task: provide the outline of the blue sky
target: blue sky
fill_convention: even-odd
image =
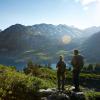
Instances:
[[[81,28],[81,29],[93,26],[100,26],[100,16],[99,12],[100,8],[100,0],[0,0],[0,29],[4,29],[10,26],[11,25],[18,23],[25,25],[32,25],[42,23],[52,24],[56,25],[61,24],[72,25],[76,27]]]

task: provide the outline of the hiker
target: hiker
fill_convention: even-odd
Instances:
[[[74,50],[74,55],[72,59],[71,63],[73,67],[73,83],[75,87],[74,91],[75,90],[76,91],[80,91],[79,84],[79,78],[80,72],[83,67],[84,63],[84,60],[82,55],[79,55],[79,51],[78,50]]]
[[[57,70],[57,74],[58,84],[58,89],[60,92],[60,89],[64,90],[65,81],[65,77],[66,65],[64,61],[64,59],[62,55],[61,57],[60,55],[59,60],[56,66]]]

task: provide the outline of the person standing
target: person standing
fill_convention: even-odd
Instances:
[[[73,67],[73,83],[75,87],[75,91],[79,91],[80,90],[79,85],[79,77],[82,67],[83,69],[84,63],[84,59],[82,55],[79,55],[79,51],[78,50],[74,50],[74,55],[73,55],[71,63]]]
[[[58,89],[60,92],[61,88],[63,92],[64,88],[65,82],[65,77],[66,65],[64,61],[64,59],[62,55],[61,57],[60,55],[59,60],[56,66],[57,70],[57,75],[58,85]]]

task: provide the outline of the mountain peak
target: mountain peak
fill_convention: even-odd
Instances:
[[[20,33],[21,31],[25,31],[26,30],[26,26],[20,24],[17,24],[13,25],[4,30],[3,32],[12,33],[13,32]]]
[[[16,27],[20,28],[21,26],[21,28],[26,26],[22,25],[23,24],[15,24],[11,26],[8,28],[12,27],[12,28]]]

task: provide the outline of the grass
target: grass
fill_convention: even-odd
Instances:
[[[47,80],[46,78],[44,79],[30,75],[31,74],[27,75],[26,75],[22,72],[18,72],[14,69],[16,68],[11,67],[7,67],[7,66],[0,65],[0,99],[3,100],[7,99],[8,100],[13,100],[15,98],[18,100],[32,100],[32,99],[39,89],[43,88],[45,89],[53,87],[55,87],[55,85],[51,80]]]
[[[80,76],[81,78],[94,79],[100,79],[100,74],[92,74],[94,73],[90,74],[86,73],[81,73]]]
[[[16,71],[16,68],[12,66],[8,66],[0,65],[0,100],[14,100],[12,99],[19,100],[33,100],[34,96],[35,96],[39,89],[43,89],[52,88],[56,87],[57,83],[56,72],[55,70],[43,67],[39,67],[38,69],[38,67],[34,70],[34,68],[30,70],[29,69],[30,73],[26,74],[24,72],[20,72]],[[96,92],[93,90],[86,89],[83,87],[81,88],[84,88],[83,91],[85,94],[86,100],[96,100],[96,98],[100,97],[100,92]],[[100,75],[93,74],[89,74],[81,73],[80,77],[84,79],[100,79]],[[71,81],[68,83],[72,83],[72,72],[68,71],[66,71],[66,73],[67,81]],[[36,77],[33,73],[32,75],[32,72],[36,71],[37,72]],[[67,85],[66,87],[71,87],[71,85]],[[33,69],[34,71],[32,71]]]
[[[100,92],[96,92],[92,90],[85,92],[85,96],[86,100],[99,100],[100,98]]]

